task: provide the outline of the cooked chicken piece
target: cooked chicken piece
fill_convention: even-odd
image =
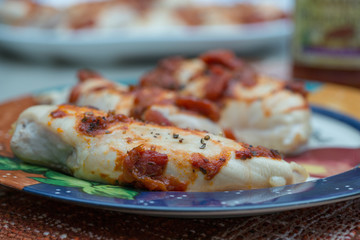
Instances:
[[[98,29],[127,29],[133,30],[140,27],[142,32],[148,28],[152,33],[156,33],[160,29],[165,29],[167,31],[175,26],[195,26],[234,25],[272,21],[287,18],[287,14],[276,5],[269,5],[242,3],[220,3],[210,2],[206,3],[195,0],[184,0],[180,1],[168,0],[122,0],[88,1],[72,2],[66,1],[47,1],[25,0],[4,0],[0,2],[0,20],[8,24],[19,26],[28,26],[46,28],[54,28],[72,30],[87,29],[91,28]],[[160,31],[164,34],[164,30]]]
[[[255,147],[208,133],[174,127],[154,125],[135,121],[121,114],[107,113],[90,108],[67,105],[52,106],[48,105],[39,105],[27,109],[19,116],[11,143],[12,150],[16,156],[27,162],[46,166],[60,170],[79,178],[113,184],[130,185],[143,189],[161,191],[216,191],[263,188],[291,184],[305,181],[308,176],[303,167],[292,162],[288,163],[282,159],[278,152],[261,147]]]
[[[141,87],[155,86],[176,91],[181,95],[194,97],[208,100],[217,105],[219,109],[219,118],[217,122],[224,131],[228,137],[255,145],[263,145],[267,147],[276,149],[283,153],[292,153],[306,143],[311,134],[310,119],[310,108],[306,98],[306,94],[302,86],[295,83],[287,83],[259,74],[231,52],[224,50],[216,50],[203,54],[199,58],[187,60],[180,57],[174,57],[162,60],[156,68],[143,76],[140,83]]]
[[[81,106],[92,106],[105,111],[113,110],[118,114],[124,114],[140,120],[169,126],[172,125],[184,128],[188,128],[211,132],[217,134],[222,132],[222,128],[211,119],[217,118],[216,107],[208,101],[198,99],[186,98],[179,96],[176,92],[164,89],[156,88],[135,88],[123,85],[104,79],[97,73],[87,70],[82,70],[78,72],[79,83],[72,89],[69,102]]]

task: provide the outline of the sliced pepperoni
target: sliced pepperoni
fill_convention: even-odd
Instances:
[[[128,153],[124,160],[124,165],[123,167],[124,171],[123,180],[139,188],[150,190],[171,191],[182,191],[186,190],[186,184],[178,180],[174,177],[165,177],[164,174],[168,161],[168,155],[156,152],[154,148],[147,150],[145,149],[144,145],[139,145],[128,152]]]
[[[175,103],[177,106],[183,109],[195,112],[205,116],[209,118],[214,121],[218,121],[220,117],[220,115],[218,107],[213,103],[205,99],[200,99],[190,96],[180,96],[176,98]]]
[[[240,59],[236,57],[234,53],[228,50],[214,50],[203,54],[199,57],[208,65],[212,65],[216,64],[221,65],[231,70],[240,69],[242,69],[244,65],[244,62]]]
[[[237,140],[235,135],[233,131],[230,129],[224,129],[223,131],[226,138],[227,138],[231,139],[235,141]]]
[[[138,119],[142,119],[142,117],[147,108],[154,104],[170,104],[174,101],[166,96],[166,90],[160,88],[154,87],[150,88],[135,89],[134,92],[135,96],[133,109],[131,109],[130,114],[130,116],[135,118]]]
[[[208,77],[208,81],[205,87],[205,98],[214,101],[218,100],[225,96],[230,95],[227,93],[231,92],[231,88],[236,82],[240,82],[243,86],[248,87],[254,86],[256,83],[257,76],[255,71],[249,66],[235,56],[231,51],[223,50],[215,50],[206,53],[199,57],[207,64],[207,70],[205,73]]]
[[[205,86],[205,98],[210,100],[215,101],[221,98],[223,95],[229,83],[232,78],[232,76],[229,72],[219,65],[214,65],[210,67],[209,72],[210,72],[209,79],[206,85]]]
[[[74,86],[71,91],[69,97],[69,103],[76,103],[80,96],[81,91],[81,87],[82,88],[80,84],[78,84]]]
[[[160,112],[155,110],[149,109],[148,110],[147,109],[143,115],[143,120],[147,122],[150,122],[164,126],[171,126],[173,125],[171,121],[170,121]]]
[[[175,75],[176,72],[184,60],[182,57],[176,57],[167,58],[160,61],[157,67],[153,70],[145,74],[140,80],[140,86],[144,87],[148,87],[157,86],[163,88],[174,90],[176,90],[180,88],[180,84],[176,78]]]
[[[191,161],[192,165],[195,169],[199,170],[205,175],[205,179],[207,180],[211,180],[219,172],[221,168],[226,162],[226,158],[220,155],[218,159],[210,160],[206,158],[206,157],[199,153],[193,153],[191,156]]]
[[[235,158],[238,159],[243,160],[250,159],[253,157],[266,157],[271,158],[275,160],[281,160],[282,158],[280,153],[276,150],[266,148],[262,146],[253,147],[252,145],[244,144],[243,143],[244,149],[240,150],[235,152]]]
[[[99,73],[98,73],[95,71],[88,69],[80,69],[82,70],[78,70],[77,75],[77,79],[78,77],[79,82],[83,82],[89,79],[103,78],[102,77]]]

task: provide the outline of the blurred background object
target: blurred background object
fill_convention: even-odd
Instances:
[[[330,82],[360,87],[360,1],[344,0],[345,1],[327,0],[318,1],[306,0],[297,0],[294,17],[295,25],[295,31],[293,45],[293,50],[294,62],[293,71],[294,77],[299,78]]]
[[[126,0],[88,1],[73,1],[72,5],[67,1],[59,1],[13,0],[4,0],[2,4],[1,17],[4,23],[16,26],[27,26],[47,28],[62,28],[73,30],[93,28],[98,29],[108,28],[149,27],[153,28],[166,27],[171,27],[179,25],[190,26],[227,25],[243,24],[264,22],[289,18],[289,13],[278,4],[272,4],[264,2],[256,4],[244,1],[221,2],[200,0],[194,1],[189,0],[185,1],[173,0]]]
[[[292,23],[291,18],[292,0],[273,0],[251,1],[229,0],[225,1],[197,0],[143,0],[71,1],[0,0],[0,18],[2,22],[0,26],[0,46],[12,52],[29,59],[45,62],[57,60],[79,63],[86,63],[107,64],[130,58],[159,57],[172,54],[193,55],[215,48],[226,48],[242,53],[254,53],[273,46],[279,42],[288,40],[292,32]]]

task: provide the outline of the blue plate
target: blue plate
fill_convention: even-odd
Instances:
[[[15,159],[0,158],[0,166],[2,177],[0,175],[0,183],[9,186],[5,180],[15,176],[13,170],[20,170],[29,174],[28,178],[36,182],[35,184],[26,186],[21,190],[25,192],[86,206],[115,210],[121,212],[172,217],[221,217],[244,216],[277,212],[287,210],[316,206],[345,200],[360,197],[360,165],[340,174],[324,178],[312,180],[304,183],[264,189],[220,192],[153,192],[130,189],[117,186],[104,185],[77,179],[42,167],[32,166],[19,162]],[[360,122],[348,116],[322,108],[313,106],[312,124],[317,132],[317,136],[310,140],[310,144],[316,147],[323,146],[329,147],[334,146],[348,147],[352,149],[360,149]],[[319,139],[319,130],[321,135]]]

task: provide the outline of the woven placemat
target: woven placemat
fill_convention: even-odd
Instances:
[[[0,239],[148,239],[266,239],[360,239],[360,199],[351,200],[339,203],[266,215],[237,218],[211,219],[182,219],[154,217],[128,214],[73,205],[41,197],[34,196],[13,190],[1,190],[0,205]]]
[[[127,214],[106,210],[96,209],[74,205],[47,198],[32,195],[16,190],[5,188],[0,188],[0,239],[148,239],[279,239],[360,239],[360,199],[350,200],[322,206],[251,217],[212,219],[186,219],[166,218]],[[0,122],[0,151],[2,155],[12,156],[9,146],[10,136],[8,132],[11,125],[23,109],[35,103],[31,97],[23,97],[0,105],[0,112],[4,113]]]

